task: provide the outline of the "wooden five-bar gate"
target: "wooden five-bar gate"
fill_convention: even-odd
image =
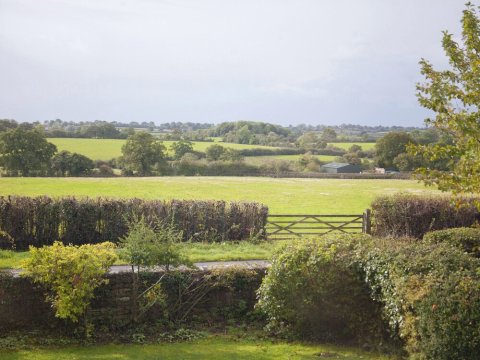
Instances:
[[[371,213],[368,208],[363,214],[338,214],[334,215],[330,214],[319,215],[309,214],[305,215],[293,214],[269,215],[266,228],[267,238],[274,240],[280,240],[313,236],[321,236],[332,232],[353,233],[362,233],[371,234]]]

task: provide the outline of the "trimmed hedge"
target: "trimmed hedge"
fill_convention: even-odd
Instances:
[[[243,202],[177,200],[166,201],[158,200],[90,198],[77,199],[72,197],[62,198],[9,196],[0,198],[0,230],[6,233],[14,239],[16,250],[26,250],[30,245],[38,247],[51,244],[58,240],[66,244],[80,245],[90,243],[98,243],[106,241],[116,242],[127,233],[127,225],[129,220],[143,215],[147,220],[161,220],[170,222],[183,232],[184,241],[216,241],[243,240],[255,236],[264,237],[268,208],[261,204]]]
[[[373,220],[373,231],[376,236],[385,236],[402,237],[407,236],[421,239],[426,232],[450,228],[467,227],[471,226],[480,219],[480,215],[478,210],[474,203],[478,199],[472,198],[456,198],[445,196],[422,196],[407,194],[399,194],[395,195],[378,197],[372,202]]]
[[[480,352],[480,276],[477,270],[480,266],[480,261],[448,243],[430,244],[411,239],[380,239],[359,248],[356,261],[365,275],[364,277],[372,292],[373,299],[383,303],[384,314],[395,334],[404,341],[410,358],[417,359],[446,360],[457,359],[477,359]]]
[[[449,243],[478,258],[480,258],[480,228],[455,228],[453,229],[442,230],[434,231],[430,232],[424,235],[423,240],[426,242],[434,244],[439,243]]]
[[[268,322],[267,329],[274,334],[290,338],[361,344],[368,343],[379,348],[388,338],[387,326],[382,319],[380,304],[371,299],[369,289],[352,260],[352,253],[356,243],[369,238],[364,235],[337,235],[327,236],[319,240],[297,242],[286,245],[274,255],[271,266],[259,290],[259,308],[266,313]]]

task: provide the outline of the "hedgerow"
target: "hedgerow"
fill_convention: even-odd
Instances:
[[[455,228],[443,230],[434,231],[424,234],[423,241],[434,244],[437,243],[449,243],[456,246],[461,249],[470,254],[480,259],[480,228]]]
[[[480,213],[475,203],[479,199],[471,198],[465,198],[446,196],[423,196],[408,194],[396,194],[394,195],[377,197],[371,204],[374,223],[373,230],[375,235],[380,237],[385,236],[401,237],[408,236],[420,239],[429,231],[460,227],[468,227],[472,225],[480,219]]]
[[[361,236],[345,236],[333,235],[322,239],[288,244],[277,252],[258,292],[259,299],[258,308],[265,312],[268,322],[267,329],[274,334],[288,337],[326,341],[339,341],[361,343],[370,342],[379,345],[385,338],[385,325],[381,317],[381,307],[371,299],[369,288],[364,282],[350,255],[355,247],[355,243],[366,241],[369,237]]]
[[[257,236],[264,237],[264,229],[268,211],[267,207],[257,203],[244,202],[178,200],[165,201],[159,200],[88,198],[77,199],[72,197],[62,198],[9,196],[0,198],[0,230],[5,232],[14,239],[16,250],[26,250],[30,245],[38,247],[52,244],[56,239],[66,244],[79,245],[89,243],[98,243],[106,241],[116,242],[127,233],[129,220],[142,217],[150,222],[165,221],[182,231],[184,241],[217,241],[242,240]]]
[[[371,289],[372,298],[383,304],[383,311],[393,333],[404,342],[411,359],[433,359],[437,360],[458,359],[477,359],[480,351],[480,276],[478,272],[480,261],[449,243],[429,244],[413,239],[403,239],[380,239],[359,247],[356,252],[356,261],[364,274],[364,279]]]

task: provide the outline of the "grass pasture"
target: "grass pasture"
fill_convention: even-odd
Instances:
[[[213,199],[231,201],[254,201],[266,204],[272,213],[283,214],[331,214],[362,213],[376,196],[400,192],[421,193],[439,193],[413,180],[353,179],[316,179],[245,177],[153,177],[131,178],[11,178],[0,178],[0,195],[22,195],[31,196],[46,195],[54,197],[69,196],[109,197],[120,198],[169,199]]]
[[[342,149],[347,150],[353,145],[357,145],[361,146],[363,151],[369,150],[374,148],[376,143],[374,142],[337,142],[333,143],[330,143],[328,144]]]
[[[292,161],[292,162],[296,161],[302,157],[302,155],[274,155],[272,156],[257,156],[245,157],[244,160],[246,163],[254,165],[259,165],[267,163],[268,161],[275,160]],[[323,162],[331,162],[336,160],[336,156],[330,155],[311,155]]]
[[[292,359],[303,360],[325,358],[352,360],[364,359],[369,360],[387,360],[387,356],[362,351],[354,348],[326,345],[274,342],[266,340],[256,340],[234,339],[223,336],[211,336],[205,339],[180,343],[169,343],[138,345],[123,345],[115,344],[91,346],[71,346],[38,348],[14,351],[0,351],[0,359],[5,360],[122,360],[155,360],[159,359],[178,360],[248,360],[252,359],[261,360],[288,360]]]
[[[113,158],[121,156],[121,148],[126,141],[122,139],[94,139],[72,138],[49,138],[48,141],[56,145],[59,152],[60,151],[65,150],[78,153],[86,156],[94,160],[109,160]],[[226,147],[236,149],[242,149],[263,148],[274,149],[273,147],[254,145],[223,143],[214,142]],[[206,148],[215,143],[211,142],[193,142],[194,150],[205,152]],[[163,141],[163,142],[169,152],[170,150],[170,146],[175,141]]]

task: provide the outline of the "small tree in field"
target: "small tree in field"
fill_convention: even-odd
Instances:
[[[478,8],[468,2],[462,16],[462,40],[458,42],[454,40],[453,35],[444,31],[442,45],[449,60],[450,69],[441,71],[435,70],[429,62],[423,58],[420,62],[421,72],[425,77],[425,82],[417,85],[417,94],[419,101],[422,106],[435,112],[435,117],[426,119],[426,124],[453,138],[453,144],[419,145],[409,146],[410,155],[420,155],[431,161],[446,161],[452,167],[454,171],[440,171],[425,167],[416,171],[427,184],[435,184],[442,190],[456,193],[471,192],[480,192],[480,42],[480,22],[478,14]]]
[[[130,171],[135,172],[139,175],[149,175],[152,173],[154,166],[165,161],[165,147],[162,142],[158,140],[151,134],[144,132],[139,132],[128,137],[127,142],[122,147],[123,160],[125,168]]]

